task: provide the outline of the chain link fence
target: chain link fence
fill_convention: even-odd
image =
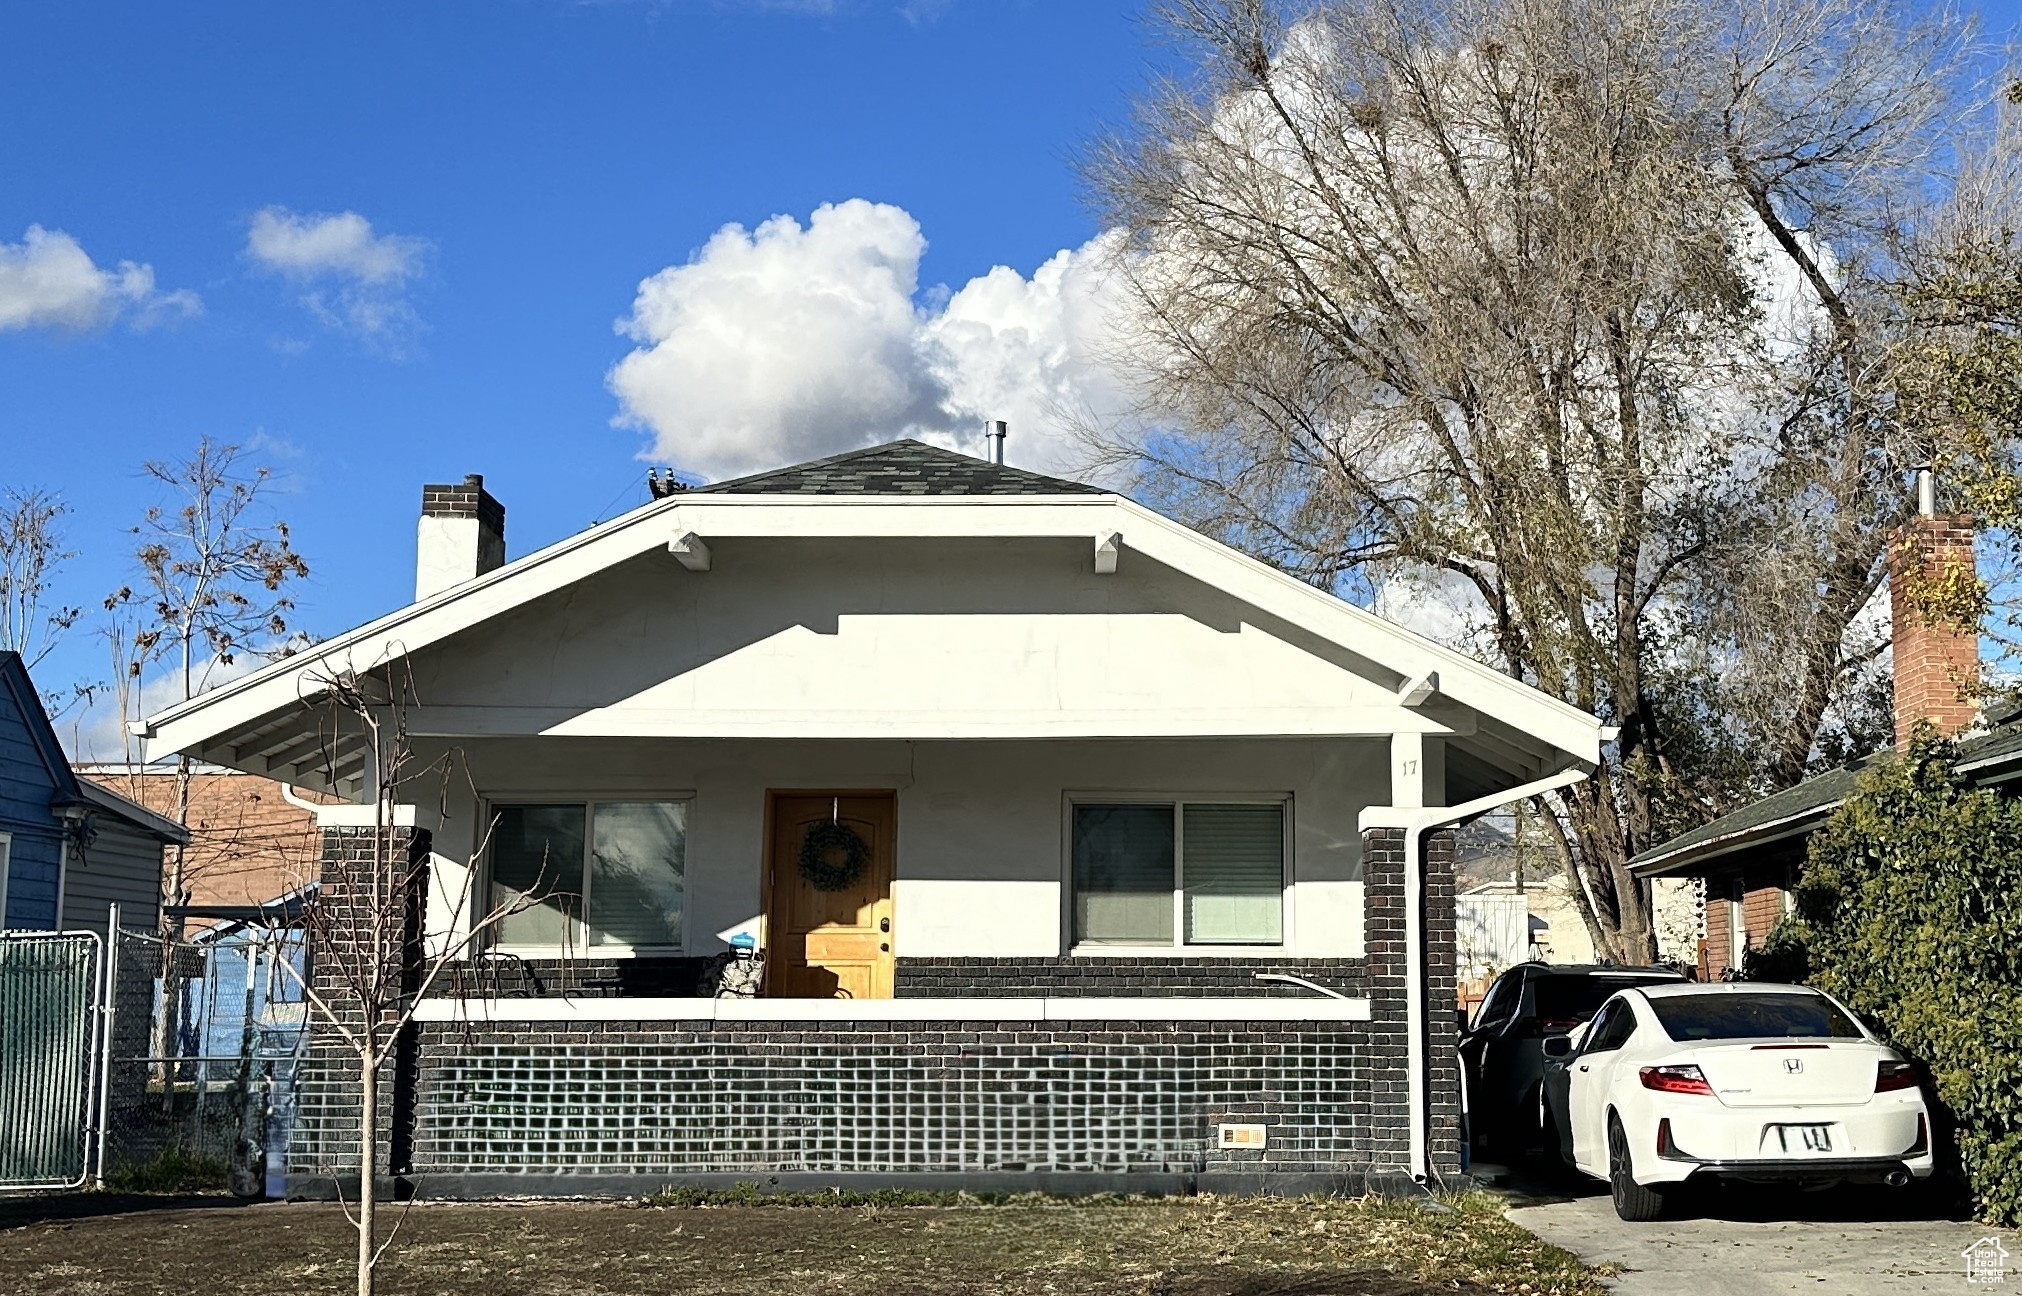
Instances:
[[[243,1195],[259,1195],[278,1182],[293,1112],[293,1081],[304,1042],[306,1014],[296,974],[304,970],[301,933],[222,923],[171,942],[156,933],[114,927],[109,940],[99,1177],[108,1184],[158,1190],[222,1184]]]

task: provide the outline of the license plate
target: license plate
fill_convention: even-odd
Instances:
[[[1831,1139],[1831,1126],[1826,1124],[1803,1124],[1799,1125],[1779,1125],[1774,1127],[1782,1150],[1786,1153],[1807,1154],[1829,1153],[1833,1150]]]

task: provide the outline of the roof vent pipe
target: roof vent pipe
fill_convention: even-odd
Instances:
[[[1931,467],[1926,466],[1915,469],[1915,478],[1917,509],[1919,516],[1929,518],[1936,517],[1935,473]]]
[[[1001,465],[1005,462],[1005,444],[1008,430],[1006,422],[1001,420],[994,420],[986,423],[985,432],[986,453],[985,457],[988,462]]]

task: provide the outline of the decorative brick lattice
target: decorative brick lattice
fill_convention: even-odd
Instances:
[[[1040,1029],[1038,1022],[933,1025],[782,1023],[765,1030],[672,1030],[650,1023],[614,1024],[589,1032],[535,1034],[460,1027],[431,1027],[424,1042],[415,1168],[420,1174],[577,1173],[655,1174],[833,1172],[1182,1172],[1206,1169],[1337,1172],[1367,1165],[1369,1072],[1361,1028],[1317,1023],[1230,1030],[1180,1023],[1172,1032],[1131,1029]],[[1263,1151],[1224,1153],[1213,1147],[1217,1122],[1265,1123],[1271,1134]]]

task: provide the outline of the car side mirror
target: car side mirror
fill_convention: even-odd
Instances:
[[[1546,1036],[1542,1043],[1543,1054],[1549,1058],[1562,1059],[1572,1056],[1574,1049],[1570,1037],[1566,1035]]]

